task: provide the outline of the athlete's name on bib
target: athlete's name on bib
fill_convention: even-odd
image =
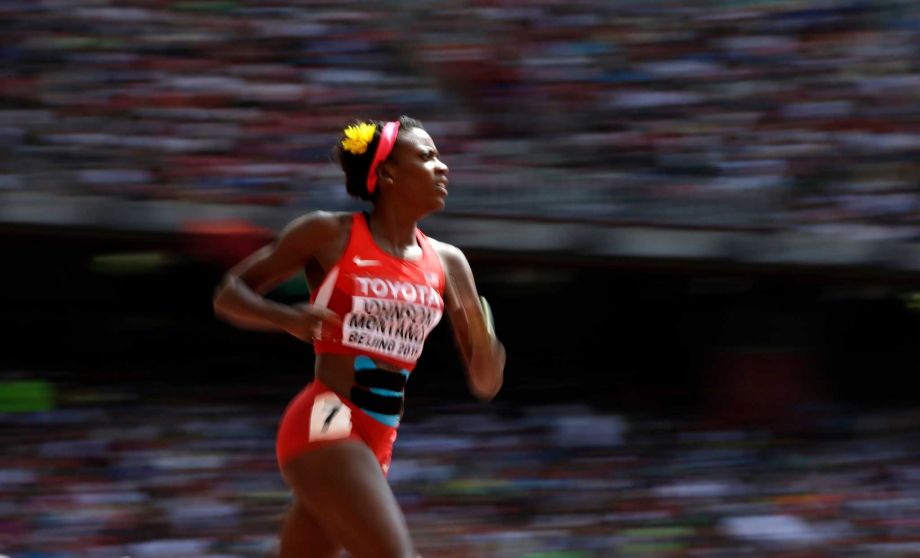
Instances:
[[[355,276],[356,291],[352,298],[352,310],[344,316],[342,345],[373,352],[405,360],[414,361],[420,356],[425,339],[441,318],[444,304],[439,292],[433,287],[409,282],[369,277]]]
[[[396,281],[371,277],[354,276],[360,295],[388,299],[404,301],[413,304],[421,304],[439,309],[443,309],[443,301],[437,290],[429,286],[402,281]]]
[[[398,301],[354,296],[353,300],[352,311],[348,313],[346,322],[348,326],[379,330],[380,332],[403,337],[412,337],[419,341],[423,341],[428,332],[435,327],[443,315],[440,309]]]

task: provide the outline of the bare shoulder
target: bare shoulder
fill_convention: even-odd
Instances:
[[[351,217],[350,213],[319,211],[315,211],[303,215],[290,222],[281,233],[281,240],[297,243],[304,241],[310,241],[310,243],[319,243],[335,241],[349,232],[351,224]]]
[[[321,233],[332,234],[340,230],[346,222],[350,225],[351,215],[343,212],[316,211],[312,211],[296,218],[286,225],[283,232],[286,233],[300,233],[303,231],[307,231],[315,233]]]
[[[431,245],[439,255],[444,262],[451,265],[456,265],[466,263],[466,258],[462,251],[454,245],[434,239],[429,237],[428,239]]]
[[[469,263],[464,253],[454,245],[429,238],[432,246],[439,255],[447,273],[454,278],[467,277],[471,277],[472,274]]]

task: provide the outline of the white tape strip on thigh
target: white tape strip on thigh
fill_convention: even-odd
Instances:
[[[311,413],[309,441],[325,440],[347,438],[352,431],[351,410],[334,392],[326,392],[317,396],[314,401]]]

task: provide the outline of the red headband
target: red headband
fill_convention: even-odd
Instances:
[[[399,121],[393,121],[385,124],[381,132],[379,141],[374,158],[369,168],[367,180],[367,190],[369,194],[373,194],[376,188],[377,180],[376,170],[379,164],[385,160],[391,153],[397,137],[400,125]]]

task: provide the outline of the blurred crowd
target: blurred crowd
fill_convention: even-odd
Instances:
[[[794,432],[734,428],[690,420],[620,416],[582,405],[515,407],[498,402],[492,405],[415,403],[399,433],[390,479],[422,554],[446,558],[671,558],[760,557],[783,558],[867,557],[894,558],[920,555],[920,435],[920,415],[915,411],[813,413],[812,427]],[[280,514],[290,500],[274,462],[274,427],[290,394],[262,383],[257,393],[237,382],[208,385],[207,400],[192,388],[180,393],[173,386],[132,384],[80,386],[62,382],[55,384],[57,409],[0,413],[4,458],[0,466],[0,555],[16,558],[262,558],[273,547]]]
[[[0,11],[0,192],[50,192],[65,195],[103,195],[134,200],[173,200],[296,208],[335,207],[349,203],[329,152],[342,125],[358,117],[387,118],[407,113],[425,121],[453,171],[450,211],[655,223],[823,232],[860,238],[917,239],[920,132],[920,4],[911,0],[737,0],[693,1],[405,0],[265,3],[253,0],[5,0]]]

